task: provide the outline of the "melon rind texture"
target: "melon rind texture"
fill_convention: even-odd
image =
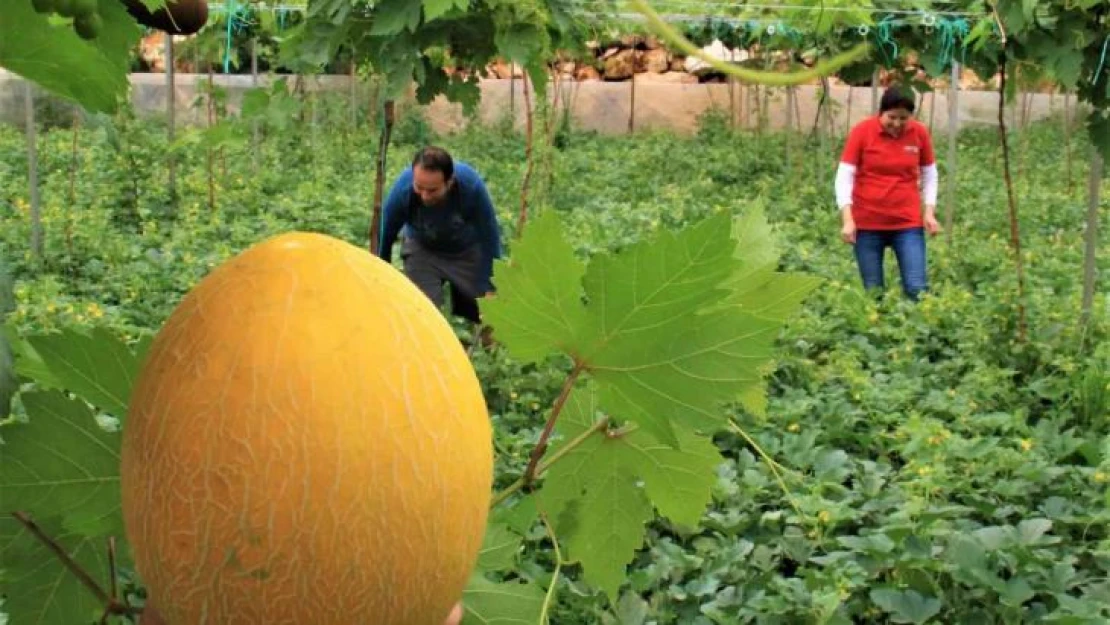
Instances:
[[[491,428],[480,384],[464,350],[443,315],[402,273],[364,250],[323,234],[292,232],[263,241],[214,269],[182,299],[154,340],[136,383],[123,429],[121,483],[126,534],[140,578],[168,625],[440,625],[464,590],[484,539],[493,473]]]

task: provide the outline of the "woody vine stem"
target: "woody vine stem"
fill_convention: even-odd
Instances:
[[[82,584],[91,593],[104,605],[104,612],[100,622],[106,622],[109,616],[118,615],[135,616],[141,613],[140,609],[132,607],[118,597],[118,586],[116,580],[115,551],[115,539],[109,539],[108,548],[110,592],[104,590],[98,582],[78,563],[26,513],[17,511],[10,513],[21,525],[59,559],[62,563]]]

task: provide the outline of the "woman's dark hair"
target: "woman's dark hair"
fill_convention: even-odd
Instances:
[[[890,86],[883,94],[880,103],[880,112],[884,112],[895,109],[904,109],[912,114],[915,109],[915,96],[912,89],[899,86]]]
[[[412,162],[413,169],[418,165],[425,170],[438,171],[442,173],[445,180],[450,180],[453,176],[454,168],[452,156],[445,149],[434,146],[427,146],[417,151]]]

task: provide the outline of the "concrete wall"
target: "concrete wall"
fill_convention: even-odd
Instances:
[[[715,83],[693,84],[669,80],[660,75],[639,74],[635,82],[567,82],[550,88],[549,99],[559,90],[559,104],[568,105],[576,127],[607,133],[627,133],[631,116],[636,129],[668,129],[686,133],[696,131],[699,116],[713,109],[735,118],[736,126],[753,128],[759,125],[758,110],[770,111],[764,121],[765,127],[784,128],[788,124],[808,130],[814,125],[821,95],[820,86],[798,86],[792,99],[783,88],[760,89],[757,97],[756,87]],[[871,88],[831,87],[831,100],[822,119],[822,128],[832,127],[835,132],[844,132],[850,124],[874,112]],[[488,122],[512,112],[518,125],[523,125],[524,103],[521,81],[495,80],[483,83],[479,118]],[[958,121],[961,126],[997,126],[998,93],[989,91],[961,91],[958,95]],[[1007,106],[1007,123],[1016,125],[1022,118],[1021,104],[1025,101],[1028,121],[1040,120],[1063,112],[1065,101],[1062,95],[1029,93],[1027,102],[1019,96],[1014,104]],[[936,134],[944,134],[948,127],[948,93],[940,91],[923,96],[917,119],[932,126]],[[457,128],[466,122],[460,108],[440,100],[425,109],[434,126],[442,129]],[[793,120],[787,118],[787,103],[793,99]],[[755,106],[756,98],[767,101],[767,107]],[[1069,106],[1074,110],[1076,100],[1072,96]]]
[[[575,127],[607,133],[628,133],[634,87],[635,91],[635,129],[670,129],[684,134],[696,130],[699,116],[713,109],[735,116],[738,127],[758,126],[754,105],[755,88],[717,83],[690,83],[691,77],[680,73],[662,74],[640,74],[634,82],[565,82],[549,88],[549,99],[558,89],[560,106],[568,106]],[[482,98],[476,117],[485,122],[497,122],[512,112],[517,124],[523,126],[524,110],[523,84],[520,80],[492,79],[481,82]],[[832,87],[832,122],[822,121],[838,133],[873,110],[871,88]],[[961,125],[996,125],[998,93],[986,91],[960,91],[958,120]],[[164,74],[133,74],[131,98],[140,114],[162,114],[166,108],[166,87]],[[179,124],[204,123],[204,106],[193,106],[206,75],[177,74],[175,88],[176,115]],[[0,119],[12,123],[23,123],[23,82],[19,77],[0,71]],[[423,109],[434,129],[445,132],[460,128],[468,122],[460,106],[440,99]],[[917,117],[932,126],[936,134],[944,134],[948,126],[948,95],[943,91],[925,95]],[[796,87],[795,117],[806,131],[813,127],[821,90],[813,85]],[[1064,96],[1049,94],[1029,94],[1028,119],[1035,120],[1063,112]],[[761,90],[760,98],[768,98],[770,114],[765,121],[768,127],[783,128],[788,122],[786,113],[788,97],[785,89]],[[319,76],[306,79],[305,88],[331,93],[338,98],[351,98],[352,90],[347,76]],[[252,77],[239,75],[215,75],[215,82],[229,92],[229,109],[237,111],[242,94],[252,86]],[[364,83],[353,93],[362,108],[370,105],[373,89]],[[1008,124],[1020,121],[1022,98],[1008,108]],[[266,86],[270,79],[262,76],[259,83]]]

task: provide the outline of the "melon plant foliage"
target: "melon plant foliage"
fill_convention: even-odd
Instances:
[[[469,622],[538,623],[548,589],[513,575],[525,534],[542,519],[552,530],[566,563],[580,563],[583,579],[615,600],[629,563],[644,541],[645,525],[658,514],[681,526],[696,527],[708,501],[720,455],[709,435],[727,425],[730,404],[742,403],[758,413],[762,406],[762,374],[771,363],[773,343],[781,326],[818,282],[812,277],[780,273],[774,237],[758,205],[737,218],[723,212],[676,232],[664,232],[620,251],[599,254],[583,262],[565,239],[557,212],[543,212],[494,270],[500,292],[486,303],[490,323],[511,357],[538,363],[569,357],[574,362],[564,399],[551,410],[554,435],[529,493],[512,487],[498,496],[478,564],[463,598]],[[119,485],[120,428],[125,428],[126,403],[151,337],[131,347],[103,329],[67,329],[60,333],[12,337],[17,375],[31,383],[19,396],[28,418],[1,427],[0,482],[0,596],[12,623],[89,622],[100,618],[131,563],[123,535]],[[115,540],[115,568],[121,579],[109,580],[109,539]]]

